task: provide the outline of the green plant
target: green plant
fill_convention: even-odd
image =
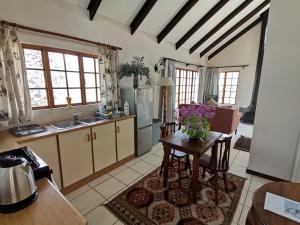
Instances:
[[[150,72],[149,68],[144,65],[144,57],[142,57],[134,56],[132,61],[130,62],[132,63],[124,63],[119,65],[119,77],[120,79],[124,77],[130,77],[133,75],[135,79],[137,79],[139,75],[141,80],[143,76],[147,78],[146,85],[151,85],[150,74],[149,76]]]

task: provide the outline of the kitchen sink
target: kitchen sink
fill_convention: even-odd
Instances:
[[[79,121],[83,123],[89,123],[87,124],[92,123],[93,123],[103,120],[103,118],[95,117],[87,117],[85,118],[80,118]]]
[[[70,121],[63,121],[55,122],[50,124],[51,126],[57,129],[64,129],[73,127],[83,125],[84,123],[80,121],[68,120]]]

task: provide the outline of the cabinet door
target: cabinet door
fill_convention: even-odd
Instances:
[[[58,149],[56,136],[50,136],[52,137],[48,137],[28,142],[22,144],[22,145],[27,146],[33,150],[35,154],[37,154],[41,159],[47,163],[49,167],[53,170],[53,176],[54,180],[59,188],[60,190],[62,186],[61,183],[61,176],[60,171],[59,156]]]
[[[94,162],[95,172],[96,172],[116,162],[116,144],[115,127],[115,123],[111,123],[107,124],[96,126],[92,128],[93,144]]]
[[[69,132],[58,136],[59,140],[60,153],[62,170],[63,185],[66,187],[92,174],[93,173],[92,150],[90,128],[85,128],[87,129],[82,129],[74,131]]]
[[[135,145],[134,142],[134,119],[132,118],[128,119],[119,121],[116,122],[117,134],[117,153],[118,159],[119,161],[129,156],[134,154]]]

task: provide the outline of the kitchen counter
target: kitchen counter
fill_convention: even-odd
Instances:
[[[0,213],[0,224],[3,225],[75,225],[85,225],[86,221],[84,217],[79,214],[64,197],[59,190],[56,189],[51,182],[44,178],[44,179],[37,181],[38,193],[38,199],[33,204],[22,210],[11,214],[4,214]],[[64,133],[71,132],[75,130],[83,129],[122,120],[124,120],[135,117],[135,115],[130,115],[108,120],[102,120],[92,124],[84,125],[66,129],[59,130],[48,125],[45,125],[48,131],[22,137],[16,137],[8,131],[4,131],[0,132],[0,152],[5,152],[5,151],[20,147],[22,143],[31,141],[46,137],[58,135]]]
[[[136,115],[130,115],[126,116],[123,116],[119,118],[97,121],[97,122],[90,124],[85,124],[78,126],[70,128],[64,129],[57,129],[49,125],[42,126],[48,129],[47,130],[47,131],[40,133],[35,134],[21,137],[17,137],[12,134],[8,131],[4,131],[0,132],[0,152],[2,152],[16,148],[20,147],[19,144],[21,144],[25,142],[32,141],[37,139],[60,134],[70,132],[77,130],[109,123],[113,122],[127,119],[136,117],[134,116]]]
[[[45,178],[37,181],[38,193],[38,197],[36,201],[29,206],[22,210],[18,211],[14,213],[6,214],[0,213],[0,224],[3,225],[72,225],[86,225],[87,223],[86,219],[75,209],[53,185],[53,184]]]

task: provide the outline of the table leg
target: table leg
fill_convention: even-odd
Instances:
[[[196,203],[197,199],[197,194],[199,179],[199,163],[200,157],[197,155],[193,155],[193,165],[192,182],[193,198],[194,203]]]
[[[170,147],[165,145],[164,146],[164,156],[163,163],[164,167],[163,172],[163,187],[166,188],[167,186],[169,165],[169,161]]]

